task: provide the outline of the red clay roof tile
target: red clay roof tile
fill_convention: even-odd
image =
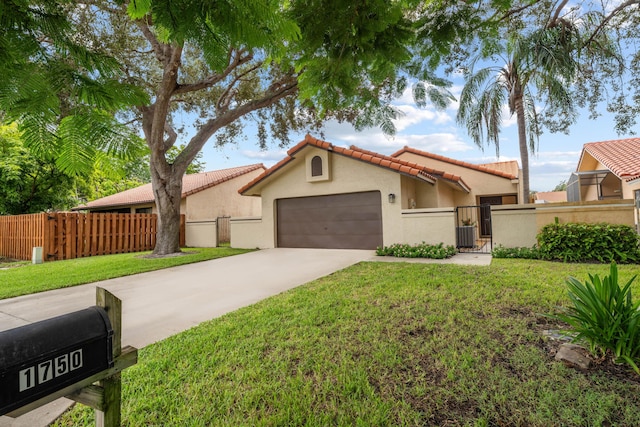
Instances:
[[[500,169],[503,168],[492,168],[488,166],[493,164],[477,165],[454,159],[449,158],[444,156],[420,150],[405,146],[405,147],[392,154],[391,157],[397,157],[404,153],[410,153],[457,165],[506,178],[513,179],[518,179],[517,175]]]
[[[629,181],[640,178],[640,138],[626,138],[628,139],[613,140],[594,142],[584,144],[583,150],[587,152],[606,167],[617,176],[625,181]]]
[[[255,164],[251,165],[231,168],[195,174],[184,175],[182,182],[182,196],[183,198],[250,172],[259,169],[265,169],[264,164]],[[74,208],[72,210],[118,207],[150,203],[154,202],[154,198],[151,183],[95,200]]]
[[[382,167],[397,171],[412,176],[419,176],[425,179],[429,182],[433,183],[439,178],[454,182],[465,191],[469,191],[469,188],[460,177],[452,174],[446,174],[442,171],[439,171],[411,162],[359,148],[355,146],[351,146],[348,148],[336,146],[307,134],[304,140],[297,144],[287,152],[288,156],[264,172],[239,190],[241,194],[245,193],[251,188],[271,175],[288,163],[293,160],[295,154],[307,145],[313,146],[331,151],[341,155]]]

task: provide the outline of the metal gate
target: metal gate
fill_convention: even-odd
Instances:
[[[491,253],[493,245],[492,238],[491,211],[491,204],[483,204],[474,206],[461,206],[456,208],[456,247],[460,252],[483,253]]]

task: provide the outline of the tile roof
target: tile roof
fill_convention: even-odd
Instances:
[[[201,173],[184,175],[182,182],[182,198],[222,183],[255,170],[260,169],[265,169],[264,164],[255,164],[251,165],[225,169]],[[95,200],[85,204],[73,208],[72,210],[78,210],[96,208],[101,208],[134,205],[154,202],[154,198],[151,183]]]
[[[535,193],[534,197],[536,201],[553,202],[567,202],[567,191],[551,191],[549,192],[539,192]]]
[[[585,152],[587,152],[622,180],[629,181],[640,178],[640,138],[628,138],[626,139],[593,142],[584,144],[580,162],[581,162]]]
[[[492,163],[478,165],[450,158],[440,155],[420,150],[405,146],[405,147],[392,154],[391,157],[396,157],[404,153],[410,153],[456,165],[506,178],[511,179],[518,179],[518,167],[515,161]]]
[[[438,179],[442,179],[453,183],[465,191],[469,192],[469,187],[464,182],[461,177],[414,163],[362,149],[352,145],[348,148],[336,146],[326,141],[322,141],[307,134],[303,140],[287,151],[287,157],[286,157],[244,186],[239,191],[242,195],[251,188],[268,177],[272,175],[294,159],[295,154],[307,146],[310,145],[341,155],[365,162],[388,169],[432,183]]]

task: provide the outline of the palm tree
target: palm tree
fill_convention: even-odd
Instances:
[[[516,115],[521,160],[524,203],[528,203],[530,194],[529,177],[529,151],[535,152],[541,130],[542,120],[536,109],[535,99],[545,100],[549,108],[564,115],[565,122],[572,123],[575,117],[575,106],[570,96],[569,87],[576,68],[573,51],[573,34],[568,35],[566,26],[553,26],[533,33],[526,37],[519,37],[508,42],[504,48],[503,54],[499,56],[504,63],[499,66],[488,66],[468,76],[460,97],[460,105],[457,115],[457,123],[466,126],[469,135],[479,147],[483,147],[484,138],[496,146],[496,155],[499,156],[500,142],[499,138],[504,112],[503,106],[507,103],[510,116]],[[471,71],[476,62],[488,59],[480,55],[472,62]]]

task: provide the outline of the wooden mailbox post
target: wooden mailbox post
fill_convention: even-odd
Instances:
[[[105,289],[96,288],[96,307],[57,317],[0,333],[0,360],[6,366],[0,368],[0,414],[17,417],[61,397],[66,397],[94,408],[96,412],[96,426],[101,427],[115,427],[121,425],[121,371],[137,362],[137,349],[129,346],[121,348],[122,315],[121,301]],[[70,326],[75,329],[74,336],[63,340],[56,336],[65,332]]]

